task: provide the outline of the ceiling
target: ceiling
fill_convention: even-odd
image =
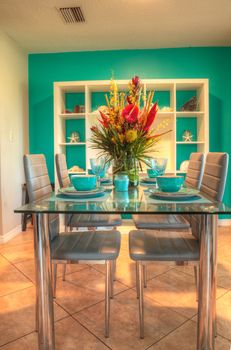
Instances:
[[[29,52],[51,52],[119,49],[164,48],[198,46],[231,46],[231,0],[0,0],[0,29],[4,31]],[[86,23],[65,24],[57,10],[58,7],[80,6],[86,19]]]

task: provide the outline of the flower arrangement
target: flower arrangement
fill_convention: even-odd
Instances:
[[[142,85],[138,76],[134,76],[129,83],[129,88],[127,93],[123,91],[119,92],[116,82],[112,79],[110,89],[110,94],[105,94],[106,102],[107,105],[99,108],[100,116],[98,120],[100,124],[91,128],[92,134],[91,140],[92,144],[92,148],[99,150],[99,156],[105,156],[108,163],[113,161],[114,166],[113,173],[121,172],[125,172],[129,175],[130,181],[136,181],[138,176],[138,168],[142,168],[142,162],[146,162],[145,160],[150,157],[150,153],[154,151],[154,147],[161,137],[165,132],[156,134],[153,128],[153,124],[158,111],[158,106],[157,102],[153,103],[154,91],[149,91],[147,97],[142,90]]]

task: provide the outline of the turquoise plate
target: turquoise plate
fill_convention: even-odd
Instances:
[[[170,194],[166,195],[166,193],[162,194],[162,193],[154,193],[149,196],[152,198],[161,200],[172,201],[185,201],[198,200],[202,198],[198,195],[184,195],[178,196],[172,194],[172,192],[170,196]]]
[[[83,192],[84,191],[76,191],[74,190],[70,191],[70,188],[65,188],[59,189],[59,194],[60,194],[69,198],[82,199],[95,198],[103,196],[105,193],[105,189],[101,187],[100,188],[96,190]]]
[[[200,199],[199,191],[194,189],[187,188],[183,188],[178,192],[162,192],[156,189],[149,189],[149,191],[151,194],[151,198],[154,198],[164,200],[179,201],[196,200]]]
[[[145,177],[147,178],[141,178],[140,181],[145,183],[152,184],[156,184],[156,178],[151,178]]]
[[[111,184],[112,183],[112,179],[108,178],[101,178],[100,181],[101,184]]]

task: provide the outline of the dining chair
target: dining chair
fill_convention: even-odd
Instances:
[[[65,227],[67,230],[69,227],[71,231],[74,228],[87,227],[90,229],[95,229],[99,227],[112,227],[116,228],[116,227],[121,225],[122,221],[120,215],[96,214],[77,214],[73,215],[65,215]],[[56,154],[55,159],[57,175],[60,188],[67,187],[71,185],[70,181],[67,168],[66,158],[64,154]]]
[[[190,230],[191,222],[192,220],[190,215],[176,215],[172,214],[150,215],[133,215],[133,220],[137,229],[167,230],[178,231],[183,231]],[[205,155],[202,153],[197,152],[195,153],[191,153],[187,172],[185,180],[185,185],[196,189],[200,189],[204,169]],[[144,287],[147,288],[147,271],[145,266],[143,267],[144,273]],[[197,283],[197,271],[194,267],[195,282]],[[135,273],[138,274],[138,269]]]
[[[59,231],[59,216],[55,214],[49,214],[49,227],[51,250],[51,257],[53,277],[53,292],[55,298],[56,290],[57,268],[57,264],[76,263],[100,263],[105,262],[106,267],[105,288],[105,336],[109,337],[109,326],[110,300],[113,296],[114,264],[119,254],[120,246],[120,232],[115,230],[105,231],[101,230],[97,231],[77,232],[73,231],[64,233]],[[44,199],[52,193],[52,191],[44,154],[28,154],[23,157],[24,163],[25,176],[28,190],[29,200],[34,201]],[[38,315],[37,312],[36,320]]]
[[[129,251],[131,259],[136,262],[137,272],[137,280],[139,303],[140,335],[142,339],[144,336],[143,287],[143,266],[148,263],[153,262],[172,264],[179,265],[179,266],[193,264],[199,271],[199,260],[200,256],[199,247],[199,239],[202,226],[201,216],[197,217],[193,215],[194,220],[197,225],[193,226],[195,231],[194,234],[189,234],[188,232],[180,231],[173,232],[148,230],[143,229],[130,231],[129,234]],[[208,153],[206,159],[204,172],[202,180],[200,193],[215,201],[222,201],[226,182],[229,157],[227,153]]]
[[[122,222],[120,215],[96,214],[69,214],[64,216],[65,228],[66,232],[69,228],[72,232],[73,228],[77,229],[85,227],[91,230],[94,230],[100,227],[112,228],[116,229],[118,225],[121,226]],[[59,186],[61,188],[70,186],[71,184],[68,172],[66,158],[65,154],[60,153],[55,155],[55,161],[58,180]],[[63,272],[62,277],[64,281],[65,279],[66,270],[66,266],[64,263],[63,268]],[[114,270],[116,270],[116,264],[114,264]],[[114,277],[116,272],[114,271]]]
[[[135,225],[137,229],[145,229],[168,230],[186,230],[190,228],[190,222],[186,219],[190,219],[182,215],[171,215],[167,214],[155,215],[150,215],[133,215],[133,220]],[[204,167],[204,161],[205,157],[203,153],[191,153],[190,158],[188,169],[185,181],[186,186],[192,187],[198,189],[200,189]]]

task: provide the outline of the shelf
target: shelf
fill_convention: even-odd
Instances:
[[[185,141],[177,141],[176,144],[182,144],[186,145],[197,144],[203,144],[206,142],[202,141],[193,141],[189,142]]]
[[[68,174],[71,175],[84,175],[88,172],[85,171],[81,172],[74,172],[68,171]]]
[[[176,117],[199,117],[204,115],[204,112],[202,111],[177,111],[176,113]]]
[[[77,146],[86,145],[86,142],[80,142],[72,143],[68,142],[64,143],[66,142],[62,142],[58,144],[61,146]]]
[[[60,117],[64,119],[84,119],[85,117],[85,113],[62,113],[58,115],[60,116]]]
[[[174,117],[174,112],[170,111],[158,111],[157,116],[158,117],[163,117],[161,118],[168,117]]]

